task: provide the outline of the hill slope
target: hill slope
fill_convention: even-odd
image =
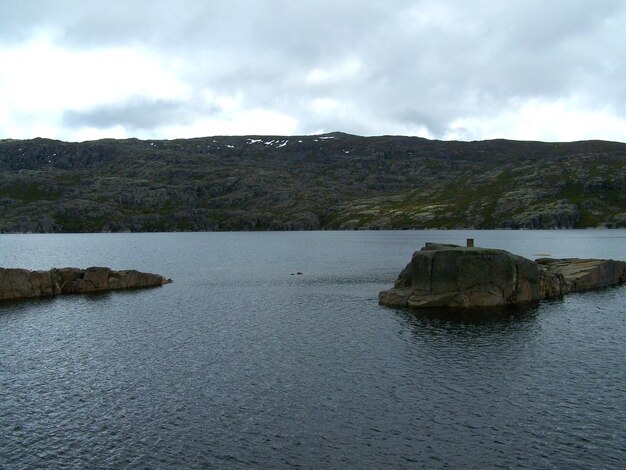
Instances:
[[[112,140],[72,143],[44,139],[0,141],[0,232],[170,231],[175,230],[274,230],[380,228],[531,228],[626,227],[626,144],[601,141],[554,143],[497,140],[474,142],[448,142],[396,136],[363,137],[334,133],[317,136],[274,136],[214,137],[168,141]]]

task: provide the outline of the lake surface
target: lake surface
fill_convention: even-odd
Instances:
[[[102,266],[155,272],[173,278],[175,283],[153,289],[0,304],[0,468],[514,468],[622,468],[626,459],[626,287],[611,288],[545,303],[521,313],[457,321],[382,307],[377,304],[377,292],[390,287],[415,250],[426,241],[464,244],[466,238],[474,238],[477,246],[503,248],[523,256],[626,258],[626,230],[591,230],[583,231],[428,231],[348,232],[0,235],[0,266],[39,269],[68,266]]]

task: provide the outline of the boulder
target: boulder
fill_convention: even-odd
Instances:
[[[55,295],[58,291],[58,287],[53,282],[49,271],[30,271],[23,269],[0,268],[0,300],[8,300],[33,297],[38,297]]]
[[[111,290],[117,289],[138,288],[165,284],[173,281],[156,274],[140,272],[135,270],[126,270],[122,271],[110,271],[108,279],[108,285]]]
[[[77,281],[81,279],[84,271],[78,268],[66,268],[56,269],[50,269],[51,276],[58,288],[59,293],[63,292],[68,293],[73,287]]]
[[[415,252],[410,263],[406,266],[396,281],[393,289],[381,292],[378,297],[381,304],[414,308],[446,307],[461,308],[479,308],[540,301],[547,293],[552,296],[558,296],[560,292],[558,281],[534,262],[502,250],[434,244],[427,243],[421,251]],[[543,288],[544,284],[551,286]]]
[[[93,285],[93,290],[101,290],[109,288],[109,277],[111,270],[110,268],[102,267],[91,267],[86,269],[82,277],[85,282]]]
[[[566,294],[626,283],[626,261],[587,259],[557,259],[543,258],[533,261],[502,250],[427,243],[425,247],[414,253],[411,262],[402,270],[392,289],[380,292],[378,301],[383,305],[414,308],[439,308],[470,309],[532,303],[542,300],[561,297]]]

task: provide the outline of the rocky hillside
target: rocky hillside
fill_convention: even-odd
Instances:
[[[45,139],[0,141],[0,232],[182,231],[187,230],[258,230],[450,228],[535,228],[626,227],[626,144],[601,141],[551,143],[498,140],[474,142],[446,142],[399,136],[361,137],[339,133],[314,136],[277,136],[217,137],[164,141],[112,140],[72,143]]]

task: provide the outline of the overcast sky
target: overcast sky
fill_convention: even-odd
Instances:
[[[169,138],[221,135],[262,134],[289,135],[341,131],[362,135],[400,134],[442,139],[475,140],[493,138],[557,141],[600,139],[626,141],[626,0],[151,0],[1,0],[0,5],[0,138],[31,138],[37,136],[77,141],[108,137]]]

